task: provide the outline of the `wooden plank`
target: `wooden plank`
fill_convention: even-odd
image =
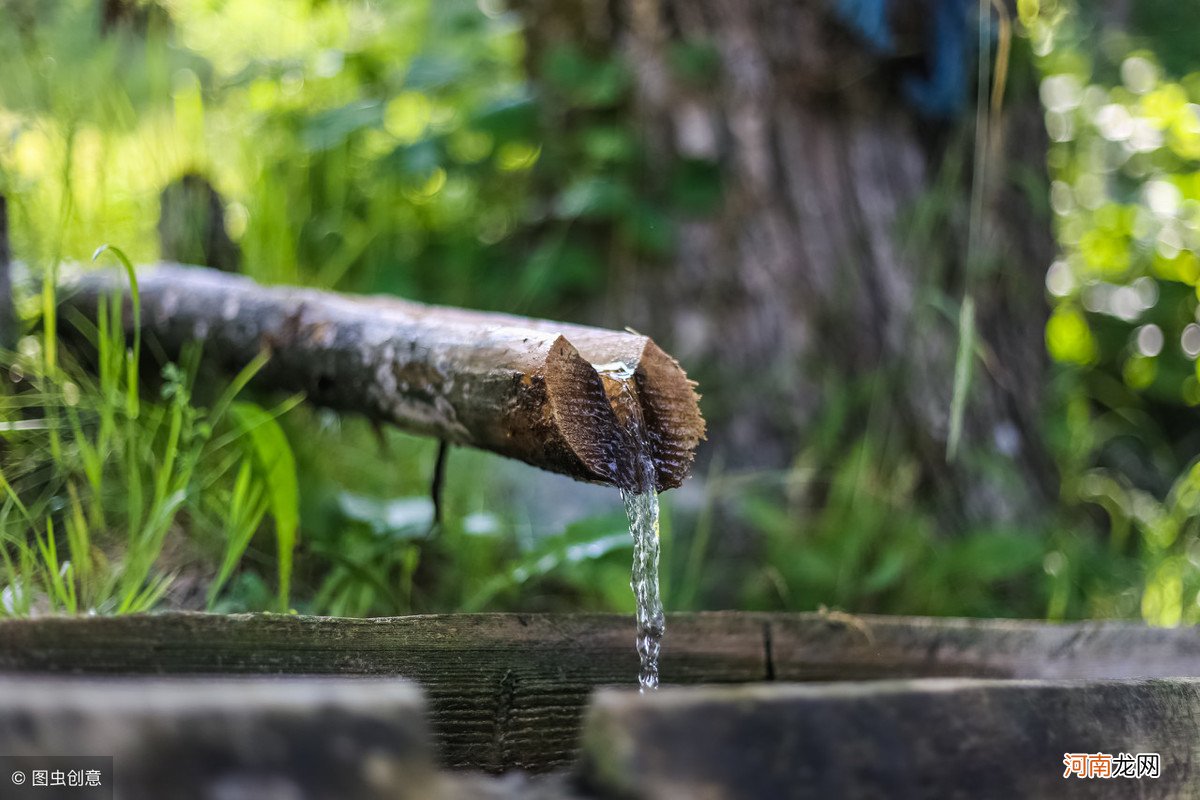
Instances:
[[[0,681],[0,753],[19,758],[27,776],[40,760],[45,768],[46,756],[111,756],[115,777],[116,796],[133,800],[303,797],[324,800],[424,800],[444,797],[444,781],[434,764],[421,694],[413,684],[395,679],[331,678],[119,678],[20,676]],[[43,789],[47,797],[73,796],[70,790]]]
[[[54,617],[0,622],[0,670],[93,673],[278,673],[402,675],[420,682],[427,695],[433,729],[444,765],[496,771],[515,768],[544,771],[570,762],[576,754],[579,722],[590,692],[597,686],[635,684],[638,666],[633,619],[617,615],[468,615],[422,616],[388,619],[336,619],[274,615],[169,614],[104,618]],[[661,668],[667,680],[688,683],[761,681],[766,674],[761,621],[736,615],[698,614],[671,620]]]
[[[189,343],[203,341],[206,355],[233,372],[266,350],[272,358],[255,379],[260,386],[303,392],[314,403],[359,413],[450,442],[485,449],[576,478],[641,490],[652,480],[660,491],[678,486],[686,476],[705,428],[694,386],[678,364],[645,335],[498,314],[418,304],[391,297],[350,296],[312,289],[261,286],[248,278],[198,267],[163,264],[138,270],[142,328],[173,358]],[[60,291],[60,301],[74,313],[94,319],[102,298],[128,292],[128,279],[121,271],[95,271],[75,275]],[[631,395],[656,469],[654,476],[643,476],[630,441]],[[124,320],[132,328],[133,314],[125,313]]]
[[[359,620],[270,615],[171,614],[126,617],[50,618],[0,621],[0,670],[93,673],[278,673],[401,675],[418,681],[425,689],[443,764],[496,771],[515,768],[544,771],[569,763],[576,753],[580,720],[589,693],[598,686],[635,684],[634,620],[623,615],[439,615]],[[1154,629],[1128,623],[1051,624],[1021,621],[867,617],[832,614],[767,614],[705,613],[669,616],[663,649],[662,678],[665,685],[680,684],[950,676],[1067,678],[1154,676],[1200,676],[1200,630]]]
[[[1060,682],[954,679],[921,679],[904,681],[679,688],[644,697],[628,690],[604,690],[597,695],[585,723],[581,774],[585,786],[603,796],[649,800],[772,798],[913,798],[1178,798],[1200,797],[1200,681],[1191,678],[1138,681]],[[1159,778],[1063,778],[1066,753],[1159,755]]]
[[[767,615],[773,678],[780,681],[863,680],[909,677],[992,677],[1062,679],[1152,677],[1200,677],[1200,628],[1165,629],[1124,622],[1099,621],[1059,624],[1016,620],[895,617],[871,615],[856,616],[836,612],[818,615],[796,614]]]

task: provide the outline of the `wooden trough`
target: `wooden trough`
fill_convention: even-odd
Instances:
[[[302,797],[595,797],[599,798],[886,797],[1195,797],[1200,789],[1200,631],[1155,629],[1124,623],[1049,624],[1013,621],[729,613],[672,615],[662,657],[663,691],[644,697],[632,690],[636,668],[630,619],[611,615],[456,615],[356,620],[267,615],[170,614],[116,618],[45,618],[0,623],[0,753],[66,746],[112,756],[79,732],[92,717],[123,715],[125,759],[164,736],[177,736],[171,757],[188,761],[189,703],[202,709],[208,761],[220,775],[258,771],[285,780],[291,761],[339,740],[355,754],[375,753],[375,773],[364,767],[327,791],[314,779],[301,779]],[[1063,778],[1065,755],[1119,755],[1155,754],[1159,777]],[[213,746],[213,739],[246,744],[278,740],[266,764]],[[261,694],[234,681],[234,701],[222,699],[235,675],[262,687]],[[135,684],[114,690],[95,681],[116,676]],[[414,796],[415,776],[402,787],[387,775],[425,776]],[[265,727],[274,738],[221,732]],[[319,762],[348,771],[348,756]],[[420,687],[424,699],[401,687],[401,677]],[[150,779],[131,767],[143,788]],[[71,680],[46,690],[46,680]]]

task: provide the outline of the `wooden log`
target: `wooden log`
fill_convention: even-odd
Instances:
[[[417,681],[425,688],[442,764],[496,771],[517,768],[543,772],[570,762],[576,753],[581,716],[590,691],[603,685],[634,685],[637,668],[632,619],[621,615],[441,615],[371,619],[339,619],[270,615],[170,614],[126,617],[47,618],[0,621],[0,671],[111,674],[286,673],[400,675]],[[1200,677],[1200,629],[1153,629],[1130,623],[1053,624],[999,620],[966,620],[806,614],[701,613],[669,616],[661,664],[663,685],[940,676],[1064,678]]]
[[[626,422],[618,418],[618,404],[596,368],[620,363],[632,372],[660,491],[677,486],[684,480],[704,430],[694,386],[679,366],[647,337],[503,315],[422,305],[391,298],[360,298],[307,289],[260,286],[247,278],[206,269],[164,264],[139,271],[143,326],[172,357],[189,341],[203,341],[206,353],[230,369],[239,369],[265,348],[272,358],[259,377],[260,385],[305,393],[314,403],[355,412],[454,443],[486,449],[579,479],[642,489]],[[64,293],[66,304],[87,316],[95,315],[99,297],[127,290],[125,276],[112,270],[77,274]]]
[[[603,690],[595,697],[584,726],[584,749],[580,770],[585,786],[602,796],[644,800],[774,798],[912,798],[1172,798],[1195,797],[1200,781],[1200,681],[1194,678],[1147,681],[1059,682],[953,679],[684,688],[644,697],[628,690]],[[1121,755],[1158,754],[1158,777],[1065,778],[1065,754]]]
[[[11,677],[0,684],[0,753],[20,758],[25,774],[49,757],[75,756],[112,757],[102,784],[114,796],[130,800],[303,797],[324,800],[421,800],[445,797],[443,781],[434,764],[420,692],[414,685],[394,679],[151,678],[147,679]],[[46,797],[77,796],[69,790],[42,789]],[[7,785],[11,771],[0,778]]]

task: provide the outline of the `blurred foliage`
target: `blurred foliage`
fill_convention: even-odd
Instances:
[[[496,2],[410,0],[382,3],[289,0],[237,3],[218,0],[10,1],[0,8],[0,191],[12,200],[14,249],[24,263],[53,275],[60,261],[82,260],[102,240],[121,242],[137,262],[157,257],[155,229],[163,190],[183,176],[203,176],[225,197],[223,228],[240,249],[245,272],[260,280],[389,293],[438,302],[565,315],[601,288],[613,253],[655,259],[672,248],[671,210],[703,215],[720,202],[719,180],[713,163],[688,160],[664,169],[659,184],[642,179],[648,156],[623,112],[629,100],[630,74],[621,59],[560,47],[544,54],[542,96],[526,82],[524,41],[515,16]],[[496,480],[451,481],[445,523],[433,530],[428,497],[430,445],[389,431],[386,451],[362,422],[297,408],[279,427],[258,407],[237,403],[228,416],[246,437],[248,460],[229,473],[225,505],[203,504],[228,529],[228,550],[211,558],[208,605],[225,610],[275,607],[266,577],[295,542],[295,569],[280,570],[280,592],[293,578],[298,610],[348,614],[379,614],[466,607],[633,608],[626,584],[630,545],[617,517],[590,519],[544,541],[531,538]],[[671,68],[697,86],[713,79],[717,56],[701,42],[675,47]],[[488,471],[486,456],[455,453],[456,471]],[[268,517],[279,544],[275,554],[257,531]],[[32,305],[25,316],[34,341],[46,333]]]
[[[1200,353],[1200,258],[1200,48],[1200,42],[1181,21],[1200,4],[1141,1],[1131,4],[1127,20],[1107,20],[1108,9],[1061,0],[1022,0],[1019,12],[1031,38],[1042,77],[1040,92],[1050,139],[1051,202],[1062,255],[1049,269],[1046,286],[1054,308],[1045,334],[1051,356],[1063,365],[1066,409],[1062,426],[1064,501],[1070,505],[1100,507],[1108,520],[1113,558],[1130,558],[1136,565],[1138,591],[1113,600],[1104,611],[1121,615],[1139,614],[1156,625],[1200,621],[1200,535],[1195,518],[1200,438],[1193,408],[1200,404],[1197,357]]]
[[[204,174],[229,201],[224,225],[243,251],[247,272],[261,280],[390,293],[454,304],[533,310],[577,302],[601,285],[605,272],[596,227],[617,230],[617,245],[651,256],[670,251],[669,202],[710,208],[714,175],[701,164],[680,164],[672,186],[644,188],[638,172],[647,155],[618,110],[628,97],[629,77],[623,63],[561,48],[546,54],[547,91],[579,118],[546,120],[523,78],[524,42],[515,16],[494,3],[453,0],[377,3],[268,0],[247,4],[185,0],[161,2],[162,23],[142,30],[123,25],[103,32],[93,0],[15,1],[1,10],[12,24],[0,25],[0,137],[9,143],[0,153],[0,184],[18,196],[15,239],[28,259],[81,258],[103,239],[126,242],[136,261],[153,258],[159,191],[181,174]],[[699,79],[710,67],[703,47],[680,49],[676,68]]]
[[[754,554],[748,577],[735,596],[747,608],[804,610],[827,607],[858,612],[1060,619],[1115,615],[1110,597],[1125,590],[1134,579],[1124,559],[1112,555],[1085,520],[1046,520],[1039,527],[975,526],[949,538],[943,532],[946,526],[917,483],[921,470],[905,437],[904,422],[887,413],[890,376],[875,374],[852,386],[830,383],[822,397],[823,414],[806,446],[798,453],[792,467],[776,481],[721,479],[715,483],[718,495],[729,494],[743,522],[760,534],[762,552]],[[998,491],[1016,493],[1003,459],[980,452],[966,452],[956,468],[980,470],[989,475]]]
[[[630,121],[632,74],[619,55],[556,46],[529,60],[518,19],[497,0],[255,0],[126,0],[127,15],[105,22],[95,0],[7,0],[0,7],[0,190],[12,203],[14,251],[37,275],[86,258],[101,241],[119,242],[136,261],[154,260],[161,191],[183,175],[203,175],[225,198],[223,225],[254,278],[568,318],[605,287],[613,265],[669,259],[679,220],[711,214],[724,199],[719,164],[699,157],[662,165]],[[1064,481],[1061,513],[1037,529],[979,528],[948,540],[918,485],[900,421],[885,413],[890,375],[867,376],[862,386],[830,385],[820,419],[790,469],[771,475],[723,474],[717,454],[697,498],[664,497],[664,589],[667,608],[749,607],[1003,616],[1139,616],[1160,625],[1197,620],[1200,565],[1197,381],[1200,199],[1200,54],[1175,2],[1135,1],[1122,34],[1108,29],[1089,4],[1019,0],[1021,26],[1035,53],[1050,136],[1051,202],[1063,254],[1046,276],[1053,308],[1045,343],[1059,365],[1046,428]],[[489,455],[453,451],[443,521],[435,525],[429,487],[437,445],[289,401],[273,409],[200,393],[190,365],[165,365],[161,384],[107,373],[97,385],[66,351],[56,372],[24,362],[54,341],[53,300],[24,297],[25,349],[10,362],[37,391],[7,393],[5,425],[77,407],[80,428],[5,431],[5,611],[138,609],[159,600],[229,611],[288,607],[305,612],[366,615],[445,610],[631,610],[630,544],[614,493],[613,513],[584,518],[551,535],[536,534]],[[914,204],[906,234],[931,243],[965,214],[955,150],[927,195]],[[928,59],[943,112],[960,106],[970,43],[957,28]],[[717,80],[721,58],[706,41],[674,44],[667,65],[683,85],[700,90]],[[150,569],[71,599],[69,573],[121,557]],[[840,2],[863,36],[884,36],[882,2]],[[180,555],[203,576],[199,600],[171,595]],[[173,438],[198,461],[183,478],[161,463]],[[1007,476],[982,453],[964,453],[955,467],[984,470],[1002,490]],[[728,561],[725,526],[754,533]],[[923,290],[922,306],[956,317],[952,302]],[[931,276],[957,256],[928,247]],[[130,348],[122,341],[99,360],[116,364]],[[944,0],[940,25],[963,1]],[[966,147],[970,137],[957,130],[948,147]],[[138,415],[125,407],[141,387]],[[184,492],[158,495],[163,480]]]
[[[508,14],[481,14],[471,2],[365,4],[276,0],[252,3],[163,2],[169,21],[163,29],[137,30],[125,25],[102,32],[95,1],[67,0],[54,3],[19,3],[6,11],[26,22],[0,27],[6,81],[0,95],[7,112],[0,127],[11,143],[1,164],[22,200],[15,233],[19,250],[46,258],[83,256],[101,236],[128,243],[137,261],[153,257],[159,190],[186,172],[206,175],[229,200],[224,224],[243,249],[249,273],[262,280],[393,291],[467,301],[503,295],[519,266],[509,257],[476,271],[486,249],[512,232],[538,152],[530,137],[535,120],[519,81],[520,35]]]
[[[497,456],[453,448],[449,454],[441,525],[435,525],[429,489],[438,443],[394,431],[377,431],[364,421],[301,407],[282,421],[294,445],[300,477],[301,511],[305,531],[296,555],[296,594],[298,611],[367,616],[454,610],[633,610],[633,597],[628,585],[632,544],[614,492],[613,513],[588,518],[556,534],[538,535],[515,501],[513,479],[497,473]],[[252,576],[243,585],[244,597],[233,597],[222,607],[228,610],[254,608],[264,592]]]

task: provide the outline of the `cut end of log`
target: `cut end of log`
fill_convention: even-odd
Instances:
[[[633,424],[619,400],[615,381],[605,381],[595,364],[585,360],[565,335],[560,335],[551,349],[547,363],[546,383],[558,430],[574,453],[598,481],[637,491],[648,490],[634,461]],[[698,443],[704,438],[705,429],[695,382],[688,379],[680,365],[647,337],[639,337],[643,344],[633,367],[633,393],[641,411],[643,432],[648,441],[643,443],[655,465],[655,488],[659,491],[677,487],[688,477]],[[611,355],[628,344],[623,333],[613,340]],[[598,348],[593,344],[589,354],[596,358]]]
[[[580,476],[596,482],[611,483],[621,487],[633,487],[636,472],[629,453],[623,444],[623,431],[596,370],[563,335],[558,335],[549,349],[542,378],[546,391],[545,416],[546,432],[533,432],[545,442],[554,443],[560,438],[567,451],[565,458],[577,459],[583,472]]]
[[[677,361],[666,353],[648,338],[635,375],[639,398],[655,464],[659,491],[679,486],[688,475],[695,456],[695,449],[705,437],[705,422],[700,412],[696,382],[689,379]]]

